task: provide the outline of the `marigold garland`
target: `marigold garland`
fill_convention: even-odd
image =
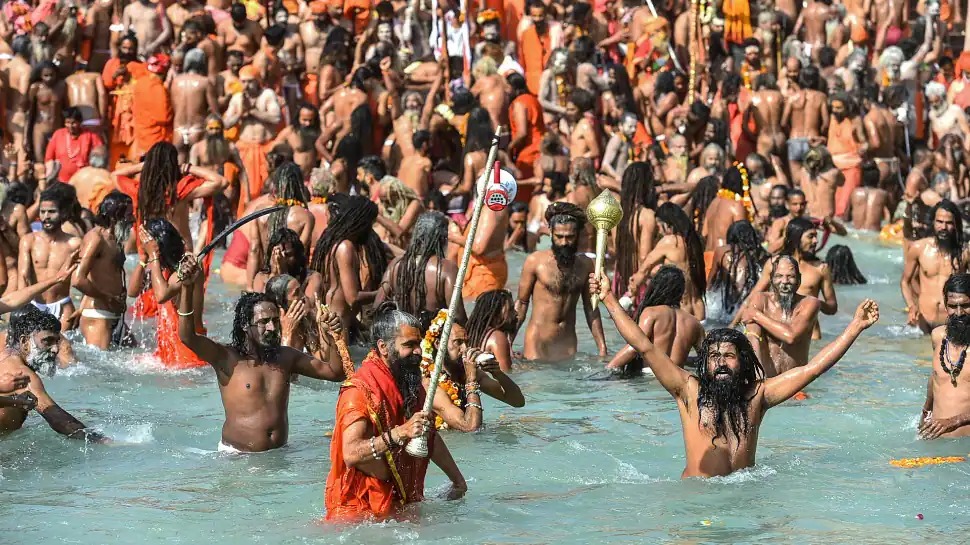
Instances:
[[[311,203],[314,204],[326,204],[327,202],[327,197],[312,197],[311,199]]]
[[[927,465],[934,465],[950,463],[958,463],[965,462],[967,458],[960,456],[951,456],[947,457],[923,457],[896,459],[889,462],[891,466],[908,469],[921,467]]]
[[[296,199],[286,199],[278,198],[275,204],[278,206],[290,206],[288,207],[297,206],[306,207],[306,203],[300,201]]]
[[[754,211],[753,202],[750,196],[750,187],[748,171],[743,163],[739,162],[734,162],[734,166],[740,174],[742,183],[742,194],[740,195],[726,188],[722,188],[717,192],[717,196],[724,199],[742,202],[748,216],[750,222],[754,222]]]
[[[421,343],[422,355],[421,368],[423,377],[430,379],[434,364],[434,354],[435,346],[443,330],[448,314],[448,310],[440,309],[431,324]],[[442,368],[437,385],[446,392],[454,405],[460,407],[461,403],[458,387],[451,379],[446,370]],[[448,427],[441,417],[436,415],[435,422],[436,429],[447,429]]]

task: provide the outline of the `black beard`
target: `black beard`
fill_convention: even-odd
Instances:
[[[314,25],[317,29],[321,30],[325,29],[328,25],[328,21],[327,20],[315,19],[314,21]]]
[[[534,24],[536,32],[540,35],[544,35],[548,29],[548,23],[544,21],[540,22],[535,22]]]
[[[948,317],[946,325],[946,337],[948,341],[960,346],[970,346],[970,315],[953,315]]]
[[[420,367],[421,359],[421,354],[413,354],[404,358],[393,352],[389,364],[392,375],[404,401],[405,414],[409,418],[418,408],[422,386],[422,376]]]
[[[222,134],[217,134],[215,135],[206,135],[206,150],[208,158],[210,162],[221,162],[229,156],[229,145]]]
[[[769,214],[772,219],[780,218],[786,216],[789,212],[785,205],[769,205]]]
[[[557,265],[561,272],[570,271],[575,263],[578,246],[578,241],[570,245],[564,245],[560,246],[553,243],[551,247],[551,250],[555,258]]]
[[[714,438],[727,436],[728,427],[739,441],[742,435],[746,434],[748,426],[748,407],[750,400],[745,398],[744,387],[740,373],[732,373],[730,380],[719,380],[715,378],[717,371],[726,368],[720,367],[715,369],[713,373],[705,373],[698,377],[699,382],[698,403],[699,409],[707,409],[713,412]]]
[[[301,125],[297,127],[297,132],[300,142],[300,147],[295,151],[302,152],[310,152],[315,150],[315,144],[321,133],[321,131],[314,127],[305,127]]]
[[[269,337],[260,342],[255,342],[256,354],[260,362],[271,363],[275,363],[281,351],[281,336],[279,332],[273,332]]]

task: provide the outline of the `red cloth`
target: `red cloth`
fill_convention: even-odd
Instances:
[[[62,128],[55,131],[51,137],[46,150],[45,161],[57,160],[61,166],[58,178],[61,182],[68,183],[75,172],[87,166],[90,153],[92,149],[104,146],[104,143],[100,136],[84,128],[77,139],[72,138],[68,129]]]
[[[242,230],[237,230],[232,237],[232,241],[224,254],[223,261],[223,265],[230,264],[238,268],[245,269],[247,265],[248,255],[250,244]]]
[[[195,353],[181,342],[178,335],[178,322],[179,318],[175,305],[176,297],[161,305],[156,306],[158,310],[157,327],[157,347],[154,355],[166,368],[181,369],[205,366],[206,362],[198,358]],[[197,330],[198,334],[202,335],[206,333],[204,327],[201,331]],[[152,290],[148,290],[144,293],[153,294]],[[166,274],[166,278],[171,275]]]
[[[379,434],[406,422],[404,400],[387,365],[372,350],[353,377],[343,383],[338,397],[335,426],[330,449],[331,465],[325,490],[325,502],[328,520],[352,522],[371,517],[381,519],[392,516],[399,506],[423,500],[424,484],[429,458],[413,458],[401,450],[392,452],[384,458],[391,469],[392,477],[388,483],[345,465],[342,449],[344,430],[353,423],[365,418],[374,428],[374,433]],[[421,408],[415,405],[410,411],[416,412]],[[428,449],[433,448],[433,432]]]

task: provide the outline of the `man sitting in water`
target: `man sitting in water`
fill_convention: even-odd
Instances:
[[[288,435],[288,404],[291,379],[295,374],[338,383],[344,379],[344,372],[332,338],[340,333],[340,320],[334,313],[323,311],[317,314],[320,345],[329,356],[329,361],[325,362],[289,347],[281,346],[280,310],[265,294],[246,292],[236,303],[231,345],[225,346],[196,333],[193,312],[194,284],[202,279],[200,264],[191,254],[187,254],[180,267],[182,282],[178,313],[179,339],[201,359],[210,364],[216,372],[226,416],[218,449],[224,452],[259,452],[285,446]]]
[[[29,410],[34,409],[45,419],[53,430],[70,438],[100,443],[111,442],[105,436],[90,430],[81,422],[56,404],[45,389],[38,372],[50,373],[55,366],[60,342],[60,324],[57,318],[30,305],[11,314],[10,325],[5,348],[0,356],[0,374],[25,375],[28,379],[25,385],[22,378],[14,384],[13,396],[8,396],[0,406],[0,433],[18,430],[23,426]]]
[[[931,335],[935,355],[919,426],[920,437],[927,439],[934,439],[940,437],[961,437],[970,435],[970,377],[960,376],[970,343],[970,274],[954,274],[944,283],[943,296],[947,317],[946,324],[935,328]]]
[[[797,290],[801,282],[801,275],[797,259],[784,253],[772,259],[770,271],[770,291],[752,294],[740,311],[736,321],[745,325],[756,324],[762,332],[769,351],[770,358],[762,358],[761,362],[765,370],[766,378],[770,378],[807,363],[812,335],[820,308],[820,301],[815,297],[798,294]]]
[[[576,301],[581,298],[587,322],[597,346],[600,358],[606,358],[607,350],[599,309],[592,306],[585,280],[593,268],[593,261],[584,255],[578,255],[579,237],[586,223],[586,213],[574,203],[558,202],[548,205],[545,216],[553,238],[551,249],[534,252],[526,258],[519,283],[516,309],[520,326],[524,323],[530,299],[535,299],[535,306],[526,330],[524,356],[529,360],[561,361],[573,357],[577,350],[576,323]]]
[[[600,295],[624,339],[641,354],[661,384],[677,400],[684,434],[687,462],[681,477],[701,477],[722,476],[754,465],[759,429],[766,411],[790,398],[837,363],[860,334],[879,319],[878,305],[870,299],[864,300],[856,310],[854,317],[844,332],[816,355],[808,365],[790,370],[772,378],[767,378],[751,344],[743,334],[731,329],[714,329],[706,334],[696,375],[682,369],[653,344],[621,307],[609,287],[608,278],[590,275],[590,293]]]
[[[336,421],[330,447],[331,466],[326,485],[325,500],[328,520],[355,521],[370,517],[381,519],[393,516],[400,507],[423,499],[425,476],[429,460],[435,463],[453,483],[449,498],[458,499],[467,489],[466,482],[440,435],[433,434],[429,439],[429,458],[412,457],[403,448],[411,440],[428,432],[431,422],[428,414],[420,410],[425,397],[420,366],[422,331],[417,318],[385,304],[376,314],[371,329],[373,348],[354,375],[342,385],[336,406]]]

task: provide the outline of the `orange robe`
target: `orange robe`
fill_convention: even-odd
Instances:
[[[111,131],[109,139],[109,169],[115,169],[119,159],[123,157],[133,160],[131,147],[134,141],[133,89],[135,81],[133,76],[127,79],[113,76],[121,64],[119,58],[112,58],[107,61],[102,72],[102,81],[106,89],[111,95],[109,106],[108,116],[111,121]],[[137,62],[129,62],[127,66],[130,74],[135,73],[145,73],[144,64]]]
[[[195,353],[181,342],[178,333],[178,322],[179,318],[175,304],[178,296],[161,305],[157,305],[157,345],[154,355],[166,368],[175,369],[182,369],[206,366],[206,361],[199,359]],[[196,332],[201,335],[205,335],[207,331],[203,328]],[[153,294],[153,290],[150,289],[142,293]],[[171,275],[166,274],[166,279]]]
[[[541,75],[547,64],[552,53],[551,36],[549,32],[540,37],[533,26],[528,28],[523,34],[518,47],[519,61],[523,68],[528,89],[534,95],[538,96],[540,91],[540,83]]]
[[[847,118],[840,122],[833,119],[829,126],[827,145],[828,149],[832,156],[833,162],[841,171],[845,179],[844,184],[836,189],[835,212],[837,216],[843,216],[848,207],[851,194],[861,185],[862,171],[861,167],[862,159],[859,154],[859,144],[854,138],[853,119]]]
[[[263,143],[243,141],[237,141],[235,145],[238,151],[247,175],[249,192],[240,192],[238,210],[244,210],[248,203],[262,194],[262,190],[269,173],[269,167],[267,153],[271,151],[273,146],[273,141]]]
[[[344,431],[353,423],[363,419],[369,422],[376,436],[406,422],[404,400],[387,365],[372,350],[352,377],[342,384],[337,403],[336,420],[330,447],[331,464],[325,489],[326,518],[331,521],[356,522],[366,518],[384,519],[392,516],[401,506],[423,500],[425,474],[430,458],[413,458],[401,449],[394,449],[383,456],[391,471],[392,478],[387,482],[345,465],[342,449]],[[433,431],[428,449],[433,448]],[[421,407],[412,407],[413,412]],[[417,399],[423,399],[423,392]]]
[[[516,104],[522,105],[526,110],[527,124],[525,128],[527,135],[522,147],[517,156],[515,163],[520,172],[523,179],[533,177],[534,164],[540,155],[540,148],[541,140],[546,131],[543,119],[541,106],[536,96],[525,93],[518,96],[510,105],[509,112],[510,128],[513,135],[519,130],[513,113]],[[528,197],[524,197],[524,202],[528,202]]]
[[[134,74],[136,79],[133,90],[134,136],[133,152],[137,157],[145,154],[155,144],[163,141],[172,142],[173,136],[173,125],[174,115],[168,90],[164,86],[162,79],[146,71],[142,74]]]
[[[504,288],[508,278],[508,265],[504,253],[490,258],[481,257],[471,254],[469,264],[462,287],[462,296],[466,299],[475,299],[480,295],[485,292]]]

